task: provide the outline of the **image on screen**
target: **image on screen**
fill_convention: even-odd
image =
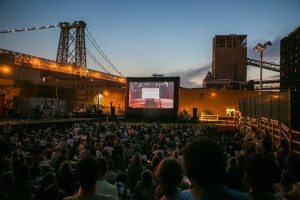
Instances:
[[[166,109],[173,108],[174,100],[174,82],[130,82],[129,85],[129,107],[136,108],[151,108]]]

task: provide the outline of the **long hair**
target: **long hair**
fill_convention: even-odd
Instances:
[[[177,188],[181,182],[183,177],[182,173],[182,169],[177,161],[171,158],[166,158],[161,161],[156,170],[154,174],[155,178],[157,181],[162,190],[162,192],[165,196],[170,197],[171,197],[176,194],[177,190]]]

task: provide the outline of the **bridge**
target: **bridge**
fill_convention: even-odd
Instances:
[[[58,26],[61,30],[58,45],[56,60],[51,60],[34,56],[8,50],[0,48],[0,54],[8,56],[9,60],[13,60],[13,64],[17,66],[28,67],[35,69],[47,70],[74,75],[77,75],[90,78],[107,80],[125,84],[126,81],[123,75],[105,54],[95,39],[91,32],[87,27],[87,24],[83,21],[74,21],[73,23],[63,22],[53,25],[32,27],[15,29],[4,30],[0,31],[0,34],[4,34],[29,31],[57,28]],[[263,89],[266,90],[279,89],[279,80],[263,81]],[[268,62],[262,62],[262,68],[270,71],[279,72],[282,68],[280,65]],[[247,58],[247,65],[249,66],[260,67],[260,61]],[[255,81],[253,87],[257,90],[259,82]],[[87,48],[86,40],[88,41],[91,48]],[[92,66],[97,69],[91,69]]]
[[[108,80],[119,83],[124,84],[126,81],[124,76],[105,54],[95,39],[91,32],[87,27],[85,22],[81,21],[75,21],[72,23],[64,22],[54,25],[42,26],[17,29],[4,30],[0,31],[0,34],[39,30],[60,27],[60,36],[58,44],[57,56],[55,61],[35,56],[0,48],[0,53],[1,57],[5,57],[5,60],[9,60],[11,64],[21,67],[24,67],[41,70],[45,70],[67,74],[72,75],[77,75],[88,78]],[[87,48],[86,39],[89,43],[89,48]]]

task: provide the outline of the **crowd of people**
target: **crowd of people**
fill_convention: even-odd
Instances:
[[[5,125],[0,132],[0,199],[56,200],[103,199],[111,200],[115,199],[126,200],[207,200],[225,199],[264,200],[293,200],[300,199],[300,165],[299,158],[288,154],[287,148],[284,142],[278,147],[272,146],[265,138],[261,141],[253,140],[242,133],[219,133],[217,128],[213,126],[194,124],[131,123],[125,122],[87,122],[75,123],[71,126],[28,127]]]

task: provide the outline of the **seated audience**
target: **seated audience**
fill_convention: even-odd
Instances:
[[[256,200],[276,200],[280,198],[276,196],[271,192],[273,184],[277,181],[279,182],[279,172],[278,167],[275,162],[273,158],[269,155],[265,153],[266,154],[260,154],[252,155],[249,159],[246,166],[246,180],[249,184],[250,188],[249,194]]]
[[[76,170],[77,179],[79,183],[79,189],[78,193],[74,196],[71,196],[64,199],[65,200],[113,200],[117,200],[117,198],[110,196],[99,194],[97,192],[96,186],[97,178],[99,174],[101,169],[99,161],[92,157],[88,156],[87,156],[81,160],[78,164]]]
[[[99,194],[108,195],[118,198],[118,191],[115,185],[113,185],[109,183],[105,180],[105,176],[107,171],[107,162],[105,158],[100,158],[98,159],[99,165],[99,170],[98,179],[96,183],[96,187],[97,191]]]
[[[183,178],[182,170],[179,164],[175,159],[171,158],[164,158],[160,163],[157,168],[155,172],[155,179],[157,180],[158,186],[155,196],[156,196],[156,199],[165,200],[188,200],[192,199],[191,192],[181,191],[178,188]]]
[[[70,161],[64,161],[61,165],[57,178],[58,186],[64,191],[65,191],[68,196],[74,195],[76,190],[77,190],[77,183],[75,174],[72,172],[72,168],[69,162]]]
[[[198,141],[194,141],[187,145],[186,146],[184,152],[184,163],[186,172],[192,184],[192,188],[193,198],[197,200],[214,200],[218,199],[227,200],[248,200],[253,199],[246,194],[228,189],[225,188],[222,184],[222,179],[223,181],[226,165],[225,153],[222,148],[216,143],[212,141],[208,140],[202,140]]]
[[[141,174],[141,181],[138,181],[138,182],[135,188],[132,199],[135,200],[143,199],[144,200],[154,200],[155,194],[155,187],[153,179],[153,175],[151,171],[149,170],[144,170]]]
[[[115,186],[117,187],[119,200],[131,200],[131,193],[127,185],[128,179],[128,177],[126,173],[122,173],[118,175],[117,174]]]
[[[36,200],[61,200],[66,196],[67,196],[65,192],[60,189],[57,184],[56,179],[54,174],[49,172],[44,175],[41,181],[41,185],[36,195]]]

